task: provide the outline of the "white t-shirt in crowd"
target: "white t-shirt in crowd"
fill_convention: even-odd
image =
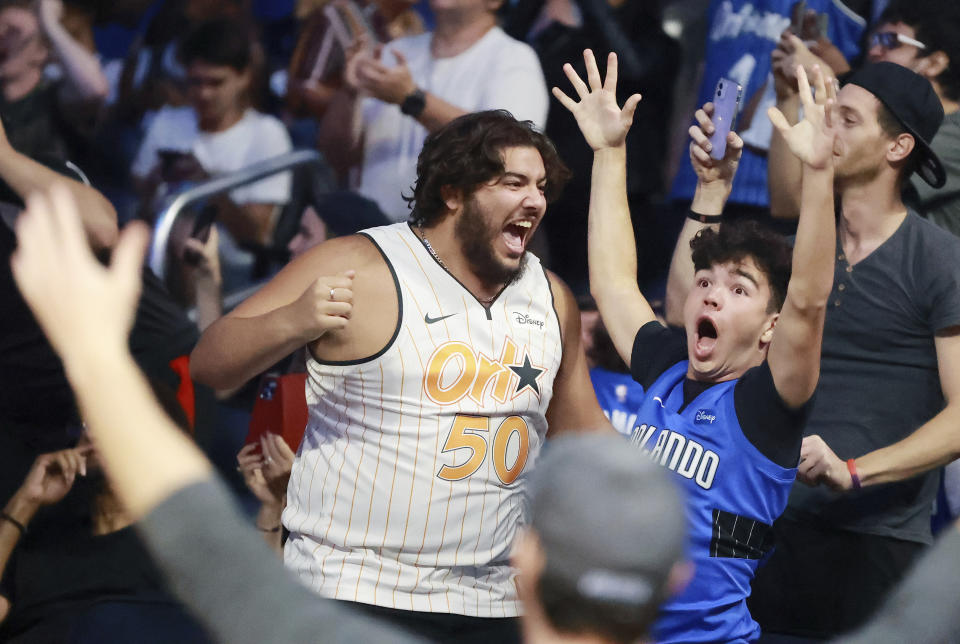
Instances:
[[[132,166],[132,175],[143,178],[159,163],[159,150],[173,150],[192,153],[207,172],[214,177],[234,172],[260,161],[292,151],[290,138],[283,124],[276,118],[251,109],[246,110],[241,120],[227,130],[212,133],[199,131],[196,114],[191,107],[175,107],[165,106],[158,111],[148,126],[146,134]],[[229,194],[236,204],[257,203],[286,203],[290,200],[291,176],[288,172],[274,175],[260,181],[237,188]]]
[[[454,57],[435,59],[430,52],[431,33],[397,39],[390,43],[382,56],[385,61],[395,60],[390,50],[398,51],[405,57],[414,81],[419,88],[465,110],[506,109],[520,120],[531,120],[541,130],[545,125],[548,107],[548,93],[538,58],[531,47],[510,37],[498,27],[494,27],[466,51]],[[416,177],[416,162],[427,132],[418,121],[401,113],[398,106],[367,97],[362,104],[364,136],[363,160],[357,190],[363,195],[377,202],[382,211],[393,221],[407,220],[409,209],[401,194],[410,194]]]

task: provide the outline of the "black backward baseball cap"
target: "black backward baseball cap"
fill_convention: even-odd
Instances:
[[[885,61],[867,64],[847,76],[842,83],[857,85],[867,90],[878,99],[915,139],[915,148],[912,154],[917,158],[916,171],[924,181],[936,189],[942,187],[947,179],[942,163],[930,147],[930,143],[940,127],[944,118],[943,107],[931,84],[927,79],[900,65]]]

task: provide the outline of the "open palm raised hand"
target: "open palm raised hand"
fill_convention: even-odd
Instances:
[[[777,107],[771,107],[768,111],[768,115],[773,125],[783,137],[792,153],[805,164],[816,169],[824,169],[831,163],[836,135],[833,128],[833,113],[836,97],[836,89],[833,79],[827,82],[818,64],[813,67],[815,96],[812,92],[806,73],[803,66],[797,66],[796,71],[800,97],[804,112],[804,118],[792,127]]]
[[[615,53],[609,53],[607,61],[606,79],[601,82],[599,70],[592,51],[588,49],[583,52],[587,75],[587,84],[582,80],[570,64],[566,63],[563,68],[579,98],[579,103],[554,86],[552,92],[562,105],[573,114],[588,144],[594,150],[622,146],[630,128],[637,105],[641,99],[640,94],[634,94],[627,99],[622,109],[618,106],[616,96],[617,74],[617,58]]]

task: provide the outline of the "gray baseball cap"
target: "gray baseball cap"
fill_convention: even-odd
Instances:
[[[553,439],[533,472],[530,486],[531,524],[545,552],[546,564],[543,576],[553,583],[561,583],[584,599],[618,605],[627,610],[644,608],[667,597],[666,585],[671,569],[684,555],[687,529],[682,495],[665,470],[644,457],[619,435],[586,434]]]

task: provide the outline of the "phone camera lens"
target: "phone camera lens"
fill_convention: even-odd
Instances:
[[[721,81],[718,86],[718,92],[722,90],[723,88],[723,84]]]

